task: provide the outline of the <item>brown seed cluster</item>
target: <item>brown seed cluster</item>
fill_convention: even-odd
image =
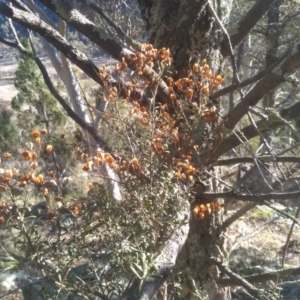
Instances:
[[[5,224],[6,220],[7,222],[9,211],[10,211],[9,207],[5,201],[2,201],[0,204],[0,225]]]
[[[217,212],[221,209],[220,208],[224,207],[224,204],[219,202],[211,202],[211,203],[196,205],[193,209],[192,211],[194,216],[199,218],[202,219],[205,217],[205,214],[209,215],[210,214],[213,212]]]
[[[198,99],[203,95],[207,96],[217,90],[221,84],[225,82],[224,78],[220,75],[214,75],[206,61],[207,60],[203,60],[201,66],[197,63],[193,64],[192,68],[188,72],[187,77],[180,78],[175,81],[171,76],[166,79],[168,86],[168,90],[170,93],[170,98],[173,102],[178,99],[184,99],[190,102],[190,101]]]
[[[115,160],[110,153],[103,153],[98,151],[96,155],[90,160],[89,157],[87,153],[83,153],[80,155],[81,159],[85,161],[85,162],[82,166],[82,170],[87,172],[93,169],[103,165],[104,162],[106,162],[110,168],[115,168],[116,166]],[[79,149],[75,149],[75,151],[79,151]]]

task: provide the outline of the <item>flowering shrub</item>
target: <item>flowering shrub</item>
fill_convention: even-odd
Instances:
[[[104,66],[99,69],[99,74],[107,83],[104,99],[109,102],[109,109],[104,115],[105,122],[117,143],[111,152],[89,151],[86,144],[73,140],[73,152],[81,166],[72,176],[81,177],[86,189],[81,195],[73,196],[64,191],[64,186],[69,183],[63,180],[55,145],[48,143],[46,129],[34,129],[31,133],[32,140],[29,147],[20,151],[22,161],[16,167],[11,153],[4,153],[2,164],[4,171],[0,178],[3,199],[0,208],[0,222],[8,237],[13,234],[14,244],[22,259],[22,268],[36,268],[31,274],[34,278],[45,277],[50,278],[55,285],[49,295],[54,292],[57,296],[65,291],[82,296],[90,297],[100,292],[109,298],[121,296],[130,281],[137,277],[141,282],[147,277],[158,277],[153,261],[168,238],[187,219],[179,221],[178,212],[182,206],[193,201],[193,186],[203,176],[196,166],[198,155],[204,145],[213,143],[212,136],[219,123],[218,107],[208,101],[208,95],[217,89],[225,80],[219,75],[213,74],[205,60],[200,64],[194,63],[184,79],[167,76],[172,60],[168,49],[157,50],[148,44],[142,46],[141,52],[125,58],[133,65],[138,75],[149,74],[148,79],[139,81],[134,78],[127,84],[125,94],[121,95],[110,83],[111,75]],[[134,99],[134,92],[150,89],[157,84],[157,80],[165,80],[171,103],[145,103],[145,99]],[[124,198],[121,202],[113,201],[106,183],[110,178],[102,169],[104,162],[117,173]],[[215,202],[206,204],[194,205],[192,211],[194,217],[202,220],[206,214],[217,213],[223,205]],[[40,167],[41,154],[52,158],[54,168]],[[124,76],[128,64],[124,61],[116,66],[114,72],[120,77]],[[149,69],[155,64],[159,64],[161,72],[159,79],[152,78]],[[32,191],[37,191],[42,202],[35,204],[29,196]],[[210,132],[207,136],[198,136],[200,123]],[[84,274],[77,273],[76,268],[84,266]],[[65,142],[68,137],[63,133],[60,139]],[[96,105],[91,105],[96,113]],[[16,197],[16,188],[20,193]]]

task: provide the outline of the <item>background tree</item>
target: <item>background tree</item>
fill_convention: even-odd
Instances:
[[[39,69],[34,61],[22,53],[18,59],[18,69],[16,70],[15,87],[17,88],[18,92],[17,96],[13,98],[11,104],[13,109],[19,112],[18,117],[19,125],[17,126],[29,130],[38,124],[42,124],[46,127],[48,131],[52,131],[54,127],[56,127],[64,122],[66,118],[60,109],[56,100],[52,95],[45,84]],[[22,43],[28,51],[30,47],[27,40],[22,40]],[[29,108],[21,110],[24,104]],[[28,116],[32,116],[32,122]]]
[[[224,245],[226,228],[256,204],[272,205],[267,200],[285,200],[299,197],[298,186],[296,182],[298,157],[284,155],[296,147],[287,143],[284,150],[265,134],[284,128],[294,129],[291,123],[299,118],[299,103],[290,100],[297,93],[295,73],[300,66],[299,46],[292,45],[296,38],[291,30],[297,17],[298,2],[269,0],[247,2],[246,8],[238,11],[232,2],[189,1],[136,1],[145,25],[149,44],[142,51],[140,43],[130,36],[116,16],[110,18],[104,13],[107,3],[86,1],[39,1],[58,16],[58,23],[51,23],[42,9],[29,0],[26,5],[19,1],[8,1],[0,4],[2,14],[38,34],[68,92],[72,109],[58,94],[38,58],[31,55],[40,67],[49,89],[66,111],[92,138],[91,144],[102,150],[112,150],[99,135],[102,117],[108,103],[104,101],[97,109],[96,122],[91,122],[87,107],[82,98],[72,72],[69,59],[105,89],[105,96],[129,97],[130,101],[138,101],[147,111],[154,105],[165,106],[171,119],[179,124],[173,129],[185,137],[190,137],[200,148],[193,148],[190,154],[193,165],[200,172],[189,181],[179,181],[182,189],[189,188],[192,193],[185,195],[190,205],[181,205],[179,214],[172,214],[180,225],[185,216],[190,220],[174,232],[162,231],[163,246],[150,251],[160,255],[154,260],[160,279],[147,278],[146,273],[137,277],[123,294],[123,299],[151,299],[160,287],[171,275],[173,269],[182,285],[179,298],[194,299],[202,287],[211,299],[231,299],[228,286],[235,281],[258,299],[266,299],[266,295],[226,266],[228,258]],[[125,81],[115,84],[103,68],[99,70],[89,58],[70,44],[66,38],[66,23],[120,62],[117,72],[129,67],[148,83],[144,89],[126,87]],[[250,201],[237,212],[223,221],[222,213],[213,214],[202,220],[201,207],[217,199]],[[244,176],[240,176],[240,170],[236,170],[236,180],[223,180],[226,175],[220,166],[237,164],[246,163],[252,165]],[[217,73],[223,73],[229,85],[216,91],[210,78],[221,80]],[[29,55],[19,41],[13,42],[1,38],[1,41]],[[157,53],[161,61],[147,59],[147,54],[152,48],[164,49]],[[98,23],[85,16],[92,12],[102,18],[102,23]],[[278,103],[273,99],[285,90],[295,90],[287,97],[277,98]],[[168,143],[174,158],[183,159],[177,151],[172,152],[172,141]],[[166,68],[171,52],[173,69]],[[109,179],[112,189],[118,189],[117,182]],[[180,111],[180,102],[184,99],[189,103]],[[193,107],[199,108],[200,116],[196,119]],[[262,148],[253,143],[258,136],[261,141]],[[188,129],[181,132],[181,123],[186,124]],[[112,179],[114,172],[106,167]],[[61,51],[58,59],[56,50]],[[182,120],[176,117],[180,112]],[[227,97],[231,93],[231,103]],[[147,177],[147,169],[142,173]],[[263,98],[264,106],[259,105]],[[223,279],[224,274],[230,278]]]

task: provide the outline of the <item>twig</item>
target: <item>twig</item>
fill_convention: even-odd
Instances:
[[[246,203],[241,209],[236,212],[231,216],[226,219],[222,224],[221,226],[221,230],[224,231],[233,223],[247,212],[253,208],[258,204],[254,203]]]
[[[231,278],[229,279],[235,281],[233,282],[238,282],[238,285],[242,286],[252,295],[256,298],[259,299],[269,299],[264,295],[263,295],[261,291],[258,290],[250,283],[244,278],[239,275],[235,273],[230,269],[222,264],[221,262],[216,259],[212,257],[209,260],[214,264],[223,272],[228,276]]]
[[[139,43],[126,34],[109,16],[105,14],[105,13],[99,5],[94,3],[94,2],[89,1],[85,1],[86,5],[91,7],[93,11],[94,11],[100,15],[107,23],[107,24],[115,30],[118,35],[120,39],[122,39],[132,47],[136,50],[140,50],[140,43]]]
[[[4,294],[3,293],[0,297],[0,300],[5,298],[10,295],[17,294],[18,293],[20,289],[19,288],[15,288],[17,289],[10,290]]]
[[[219,198],[228,199],[234,199],[244,201],[252,201],[254,202],[263,204],[263,201],[268,200],[275,200],[294,199],[298,199],[300,196],[300,191],[284,193],[276,193],[260,194],[262,193],[254,194],[240,194],[233,191],[226,191],[228,192],[212,193],[204,193],[200,196],[206,199],[215,199]]]
[[[271,157],[274,157],[275,156],[273,151],[272,151],[270,146],[263,135],[258,128],[249,110],[247,113],[247,114],[250,121],[250,122],[255,129],[262,140],[264,145],[265,145]]]
[[[0,41],[10,46],[18,49],[22,53],[33,59],[37,64],[42,74],[46,84],[52,94],[62,106],[65,110],[68,115],[82,128],[90,133],[98,144],[99,143],[100,147],[104,150],[112,152],[111,148],[104,140],[101,136],[99,136],[96,130],[92,125],[87,123],[79,117],[67,103],[59,94],[53,85],[45,67],[40,59],[28,51],[21,45],[16,43],[10,42],[0,37]]]
[[[267,156],[260,156],[256,158],[256,159],[263,162],[273,162],[274,160],[277,162],[300,163],[300,157],[294,156],[277,157]],[[253,163],[254,157],[236,157],[238,158],[234,158],[222,159],[218,160],[214,165],[224,166],[227,165],[232,165],[240,163]],[[299,145],[296,146],[299,146],[300,144]]]
[[[278,219],[279,219],[279,216],[276,216],[271,219],[264,222],[255,227],[252,231],[241,238],[236,242],[233,244],[230,250],[230,253],[236,249],[238,245],[244,242],[252,237],[258,230],[267,225],[271,223],[272,223]]]
[[[240,84],[239,86],[240,81],[237,70],[236,61],[235,63],[234,55],[233,51],[234,51],[232,46],[230,37],[226,29],[223,25],[222,21],[219,18],[217,14],[212,6],[208,0],[207,5],[210,11],[214,17],[219,26],[223,32],[226,38],[229,48],[230,52],[230,56],[233,70],[233,75],[235,79],[235,80],[238,84],[238,88],[240,88]],[[241,95],[242,97],[242,94]]]
[[[282,210],[278,209],[277,208],[273,206],[269,203],[267,201],[263,201],[263,204],[278,212],[278,213],[283,215],[288,218],[294,221],[294,223],[298,225],[299,226],[300,226],[300,222],[294,217]]]
[[[282,261],[281,265],[283,269],[284,267],[286,254],[289,246],[290,241],[295,224],[296,224],[294,220],[292,224],[289,232],[287,238],[283,251],[282,257]],[[300,207],[299,205],[295,215],[295,218],[298,218],[300,211]]]
[[[265,282],[271,280],[276,281],[280,278],[292,276],[296,276],[300,275],[300,268],[296,266],[296,268],[283,269],[271,272],[259,274],[249,275],[251,276],[245,276],[244,279],[251,283]],[[223,286],[233,286],[240,285],[240,281],[233,279],[235,278],[225,278],[217,280],[219,285]],[[286,283],[281,283],[284,284]]]
[[[296,143],[296,144],[284,150],[277,154],[278,156],[283,155],[283,154],[292,150],[300,146],[300,143]]]
[[[221,89],[217,91],[208,97],[212,100],[216,99],[222,96],[234,91],[239,87],[241,87],[241,88],[254,83],[260,80],[269,74],[270,70],[271,71],[278,65],[287,57],[288,53],[288,52],[281,57],[279,59],[277,63],[273,65],[261,72],[239,83],[235,83]]]
[[[219,178],[208,171],[206,169],[205,173],[219,182],[228,187],[231,189],[233,188],[231,185],[224,181],[220,178]]]

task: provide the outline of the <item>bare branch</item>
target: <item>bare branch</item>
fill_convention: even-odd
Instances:
[[[258,82],[254,88],[246,95],[244,97],[228,114],[224,123],[225,126],[230,129],[233,129],[238,122],[247,112],[250,106],[254,106],[269,92],[284,82],[288,80],[288,77],[298,70],[300,67],[300,43],[287,58],[272,72],[264,78]]]
[[[248,281],[249,283],[253,283],[264,282],[272,280],[272,281],[276,281],[280,278],[295,276],[296,276],[300,275],[300,268],[298,267],[296,268],[283,269],[271,272],[259,274],[252,275],[243,277],[243,279]],[[222,286],[233,286],[240,285],[239,281],[233,278],[223,278],[225,279],[220,279],[218,280],[218,284]]]
[[[209,10],[215,18],[218,25],[220,27],[224,34],[227,41],[227,43],[229,50],[229,55],[231,59],[231,62],[233,70],[233,74],[234,80],[238,83],[238,87],[240,87],[239,82],[240,84],[239,74],[238,76],[237,68],[234,56],[234,51],[232,46],[230,37],[226,29],[212,6],[208,1],[207,3],[207,7],[208,5]]]
[[[278,157],[264,156],[260,156],[256,158],[256,159],[263,162],[275,162],[296,163],[300,163],[300,157],[294,156]],[[231,165],[241,163],[253,163],[254,159],[254,157],[236,157],[238,158],[221,159],[217,161],[214,165]]]
[[[296,102],[295,104],[287,108],[282,109],[280,113],[280,115],[284,118],[288,120],[294,120],[299,118],[300,116],[300,102]]]
[[[0,3],[0,10],[2,14],[22,25],[37,32],[42,36],[66,56],[89,76],[94,80],[100,84],[104,85],[103,81],[99,75],[97,66],[83,53],[74,47],[55,30],[33,14],[25,12],[15,8],[11,7],[4,3]]]
[[[44,11],[33,2],[33,0],[27,0],[28,6],[33,12],[37,12],[41,19],[42,19],[50,26],[56,29],[57,30],[59,29],[59,25],[58,27],[47,15]]]
[[[270,7],[276,0],[263,0],[259,1],[256,1],[252,7],[246,14],[238,23],[232,31],[235,31],[230,36],[233,49],[241,43],[251,31],[268,10]],[[221,43],[221,54],[226,57],[230,55],[230,48],[228,44],[227,37]]]
[[[227,191],[229,192],[215,193],[204,193],[200,196],[206,199],[216,199],[220,198],[225,199],[234,199],[244,201],[251,201],[255,202],[260,203],[267,200],[280,200],[291,199],[295,199],[299,198],[300,194],[300,191],[294,192],[282,193],[278,193],[256,194],[240,194],[233,191]]]
[[[102,149],[108,151],[112,151],[109,145],[104,141],[102,137],[99,136],[96,130],[92,125],[87,123],[79,117],[65,101],[59,94],[57,90],[54,87],[51,80],[45,67],[39,58],[34,56],[34,55],[23,48],[20,44],[14,43],[7,41],[0,37],[0,42],[1,42],[9,46],[18,49],[22,53],[26,55],[34,60],[38,66],[42,74],[46,84],[52,94],[62,106],[66,112],[80,127],[89,132]]]
[[[85,4],[90,7],[97,13],[106,21],[108,25],[114,29],[118,35],[119,38],[124,40],[128,45],[137,50],[141,49],[140,48],[140,43],[137,42],[129,36],[107,15],[105,13],[101,8],[101,7],[93,2],[85,0]]]
[[[279,58],[277,63],[269,67],[255,75],[239,83],[235,83],[231,85],[221,89],[217,91],[209,97],[212,100],[216,99],[222,96],[237,90],[236,89],[239,87],[241,88],[254,83],[263,78],[267,75],[279,64],[288,56],[288,52],[286,54]]]
[[[290,243],[290,241],[293,231],[295,224],[296,224],[294,220],[291,226],[290,230],[287,237],[285,245],[283,251],[282,257],[282,261],[281,265],[283,269],[284,267],[286,254]],[[295,215],[295,218],[299,218],[298,217],[300,213],[300,205],[299,205]]]
[[[258,290],[250,283],[244,278],[239,275],[235,273],[221,262],[216,259],[212,257],[211,256],[210,261],[214,264],[223,272],[228,276],[230,277],[230,279],[236,282],[238,282],[238,285],[242,286],[253,296],[257,299],[269,299],[263,295],[261,291]]]
[[[294,223],[298,225],[299,226],[300,226],[300,222],[298,222],[298,220],[294,217],[282,210],[278,209],[266,201],[263,201],[263,204],[269,207],[274,210],[280,214],[281,214],[290,219],[294,221]]]
[[[253,208],[258,204],[256,203],[247,203],[240,209],[231,216],[226,219],[221,226],[221,230],[224,231],[233,223],[241,217],[247,212]]]
[[[53,1],[41,0],[42,3],[51,10],[64,20],[70,25],[90,39],[91,41],[95,43],[114,58],[120,61],[123,55],[124,57],[124,49],[123,45],[121,45],[106,33],[101,27],[97,26],[83,15],[79,11],[72,7],[68,1],[59,1],[57,0]]]
[[[242,144],[241,138],[238,138],[237,133],[232,133],[234,134],[229,135],[220,141],[215,148],[211,152],[210,150],[204,151],[200,154],[200,159],[205,164],[209,164],[212,162],[216,162],[219,157],[220,157],[232,149]],[[288,120],[293,120],[289,114],[285,120],[282,116],[282,110],[279,115],[279,118],[275,119],[269,118],[266,120],[261,120],[255,123],[259,129],[261,133],[269,132],[277,128],[288,125]],[[257,131],[253,125],[249,125],[240,130],[238,134],[243,137],[243,140],[250,140],[258,135]],[[297,110],[295,114],[300,114]],[[299,110],[300,112],[300,105]]]

